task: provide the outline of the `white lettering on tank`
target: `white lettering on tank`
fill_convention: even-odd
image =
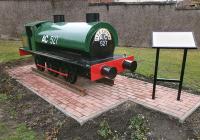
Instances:
[[[95,41],[99,42],[100,46],[103,47],[107,46],[109,40],[112,40],[111,34],[110,33],[107,29],[103,28],[102,28],[98,30],[95,35],[94,40]]]
[[[42,40],[43,43],[48,43],[48,35],[43,35]]]
[[[47,35],[43,35],[41,42],[46,44],[57,45],[58,41],[58,36],[54,36],[50,35],[52,36]]]

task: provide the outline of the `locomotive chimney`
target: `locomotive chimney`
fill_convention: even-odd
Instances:
[[[87,23],[94,22],[98,22],[99,20],[99,16],[100,18],[99,13],[86,13],[86,21]]]
[[[54,23],[61,22],[65,22],[65,16],[63,15],[53,15]]]

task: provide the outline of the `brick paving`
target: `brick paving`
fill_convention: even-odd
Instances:
[[[78,80],[77,84],[87,89],[87,96],[81,96],[75,93],[43,78],[35,74],[31,69],[35,65],[27,65],[25,66],[16,67],[7,71],[8,73],[19,82],[42,98],[56,107],[68,116],[73,118],[82,124],[91,119],[129,100],[135,102],[151,109],[156,110],[174,117],[179,119],[182,122],[196,109],[200,106],[200,96],[188,93],[183,91],[181,97],[181,101],[176,101],[177,94],[177,90],[162,86],[157,85],[156,94],[156,99],[154,100],[151,99],[152,89],[152,84],[141,80],[133,79],[118,75],[115,80],[115,85],[113,86],[106,85],[101,83],[91,82],[89,80],[81,78]]]

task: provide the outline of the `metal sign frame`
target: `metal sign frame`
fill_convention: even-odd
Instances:
[[[185,69],[186,59],[187,61],[187,55],[188,49],[197,49],[193,33],[192,32],[188,32],[188,33],[192,33],[193,38],[194,40],[195,46],[192,45],[187,47],[188,46],[184,47],[175,47],[169,46],[171,47],[166,46],[162,47],[157,46],[153,46],[154,37],[153,34],[155,33],[159,33],[157,32],[153,32],[152,35],[153,40],[152,43],[152,48],[156,48],[156,50],[157,48],[156,53],[155,68],[154,73],[153,90],[152,95],[152,99],[155,99],[155,94],[157,81],[170,82],[174,82],[179,83],[178,93],[177,98],[178,101],[180,101],[181,94],[183,81]],[[157,78],[158,68],[159,61],[160,49],[184,49],[183,57],[182,61],[182,65],[181,70],[180,79],[169,79],[161,78]],[[162,33],[169,33],[167,32],[159,32]],[[176,32],[172,32],[170,33],[174,33]],[[182,32],[177,32],[180,33]],[[185,31],[184,33],[186,33]]]

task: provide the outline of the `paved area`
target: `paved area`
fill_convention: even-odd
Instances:
[[[157,86],[156,95],[156,99],[154,100],[151,99],[152,88],[152,84],[140,80],[127,78],[123,76],[117,76],[115,80],[115,85],[111,86],[100,83],[91,82],[88,80],[81,78],[77,84],[87,89],[87,96],[81,96],[72,92],[72,91],[66,89],[39,76],[32,72],[31,67],[35,67],[32,65],[18,67],[8,70],[9,74],[19,82],[42,98],[55,106],[64,113],[78,121],[81,124],[85,123],[86,121],[95,117],[123,103],[128,100],[135,102],[151,109],[156,110],[174,117],[179,119],[180,121],[184,121],[192,112],[200,106],[200,96],[194,95],[186,92],[182,92],[181,101],[176,101],[177,94],[177,90],[161,86]]]

